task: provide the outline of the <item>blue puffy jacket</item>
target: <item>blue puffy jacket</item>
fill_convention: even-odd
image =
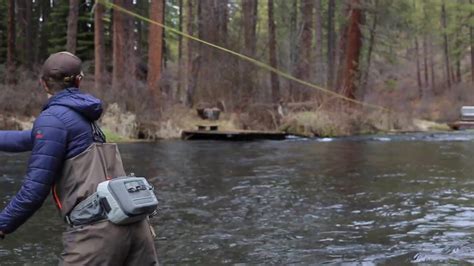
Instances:
[[[32,150],[27,173],[20,190],[0,214],[0,231],[7,233],[13,232],[39,209],[51,190],[54,183],[60,177],[64,161],[79,154],[93,143],[93,136],[90,122],[96,121],[102,115],[102,105],[100,100],[88,94],[82,93],[76,88],[69,88],[57,93],[49,99],[42,112],[36,120],[31,131],[0,131],[0,150],[14,152]]]

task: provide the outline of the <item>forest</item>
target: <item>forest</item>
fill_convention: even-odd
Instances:
[[[201,123],[195,112],[200,108],[219,108],[222,113],[220,120],[211,122],[228,129],[281,130],[305,136],[335,136],[398,130],[404,131],[421,130],[420,121],[448,122],[457,119],[461,105],[474,105],[474,0],[161,0],[0,0],[0,77],[0,124],[7,129],[27,127],[33,116],[37,115],[46,99],[38,81],[41,65],[50,53],[66,50],[76,54],[82,59],[85,77],[81,88],[103,99],[108,109],[101,123],[110,131],[124,138],[163,138],[176,137],[181,129],[192,128]]]

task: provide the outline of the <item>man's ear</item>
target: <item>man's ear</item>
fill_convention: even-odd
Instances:
[[[50,90],[46,81],[45,81],[41,78],[40,77],[40,82],[43,88],[48,94],[52,94]]]
[[[79,76],[78,75],[74,81],[74,86],[75,84],[76,88],[79,88],[79,84],[80,86],[81,84],[82,77]]]
[[[75,78],[75,82],[74,82],[76,87],[79,88],[81,81],[83,77],[82,75],[77,75]]]

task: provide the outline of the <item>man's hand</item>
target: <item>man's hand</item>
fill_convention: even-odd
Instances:
[[[5,235],[1,230],[0,233],[0,239],[4,239]]]

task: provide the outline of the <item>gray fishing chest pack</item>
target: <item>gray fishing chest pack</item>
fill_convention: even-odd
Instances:
[[[121,225],[134,223],[144,219],[155,211],[158,205],[158,201],[154,193],[154,189],[147,181],[144,177],[119,177],[99,183],[96,192],[78,204],[70,213],[66,218],[67,222],[73,226],[89,224],[99,220],[107,219],[112,223]]]

